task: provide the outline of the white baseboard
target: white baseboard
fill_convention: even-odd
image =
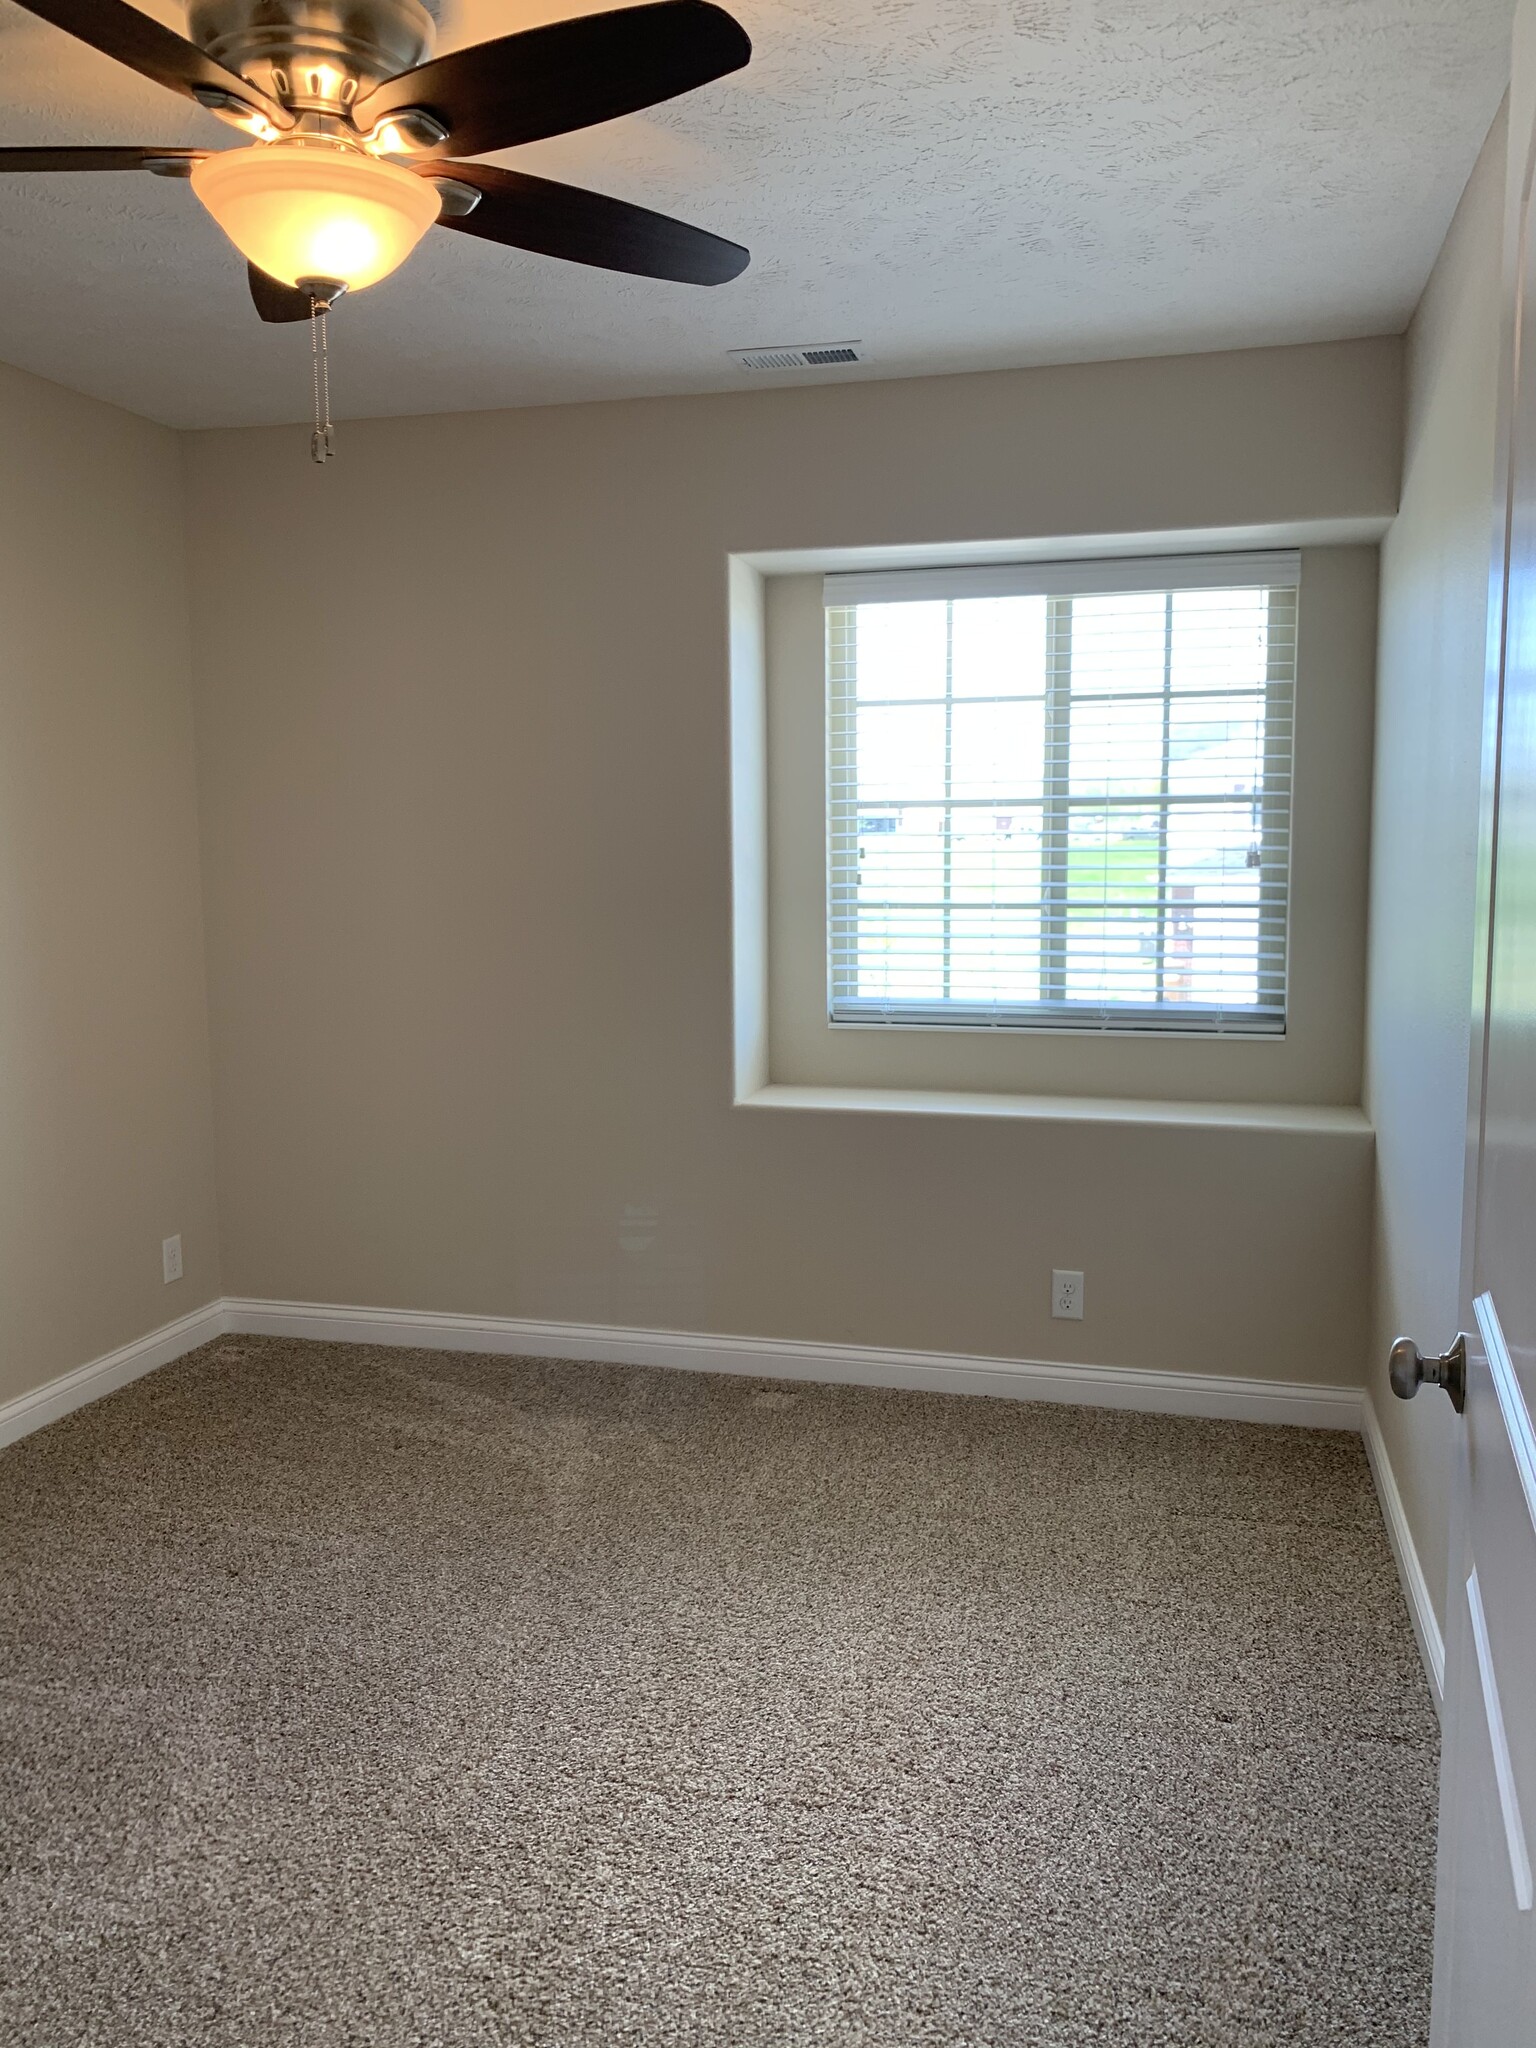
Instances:
[[[1360,1388],[1137,1369],[593,1325],[337,1305],[229,1299],[217,1301],[0,1407],[0,1445],[7,1444],[222,1334],[232,1332],[430,1349],[589,1360],[774,1378],[981,1395],[1167,1414],[1350,1430],[1362,1428],[1363,1395]]]
[[[1437,1710],[1443,1705],[1445,1673],[1445,1650],[1442,1634],[1376,1413],[1368,1394],[1362,1402],[1362,1434],[1388,1536],[1426,1673]]]
[[[231,1331],[336,1341],[647,1365],[764,1377],[983,1395],[1170,1414],[1354,1430],[1362,1425],[1360,1388],[914,1351],[532,1320],[254,1300],[226,1300],[226,1327]]]
[[[224,1302],[215,1301],[0,1406],[0,1448],[119,1388],[222,1334],[226,1327]]]

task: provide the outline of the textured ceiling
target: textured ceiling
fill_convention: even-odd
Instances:
[[[1347,336],[1400,329],[1411,311],[1503,89],[1512,0],[823,0],[742,0],[733,8],[755,40],[751,67],[671,105],[498,159],[674,212],[750,246],[755,260],[743,279],[712,291],[624,278],[436,233],[397,277],[341,306],[332,325],[337,415],[396,414],[768,384],[728,362],[729,347],[862,338],[872,357],[863,375],[907,374]],[[306,331],[262,328],[249,308],[241,264],[185,186],[142,175],[0,178],[0,358],[179,426],[298,419],[309,400]],[[228,143],[220,124],[0,0],[0,142]],[[440,50],[586,9],[580,0],[463,0],[446,8]],[[155,0],[150,11],[182,27],[176,0]]]

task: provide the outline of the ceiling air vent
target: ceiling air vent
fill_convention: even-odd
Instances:
[[[787,371],[858,363],[866,359],[862,342],[851,342],[732,350],[728,352],[739,367],[749,371]]]

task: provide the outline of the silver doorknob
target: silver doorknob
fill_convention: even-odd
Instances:
[[[1399,1399],[1412,1399],[1422,1384],[1439,1386],[1447,1393],[1458,1413],[1464,1411],[1466,1394],[1466,1338],[1459,1333],[1451,1348],[1441,1355],[1425,1358],[1411,1339],[1401,1336],[1393,1343],[1389,1356],[1389,1376],[1392,1390]]]

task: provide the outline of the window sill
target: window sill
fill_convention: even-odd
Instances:
[[[1289,1132],[1370,1141],[1373,1129],[1362,1108],[1351,1106],[1179,1101],[1103,1097],[1001,1094],[770,1083],[736,1101],[740,1108],[985,1118],[1056,1123],[1075,1122]]]

